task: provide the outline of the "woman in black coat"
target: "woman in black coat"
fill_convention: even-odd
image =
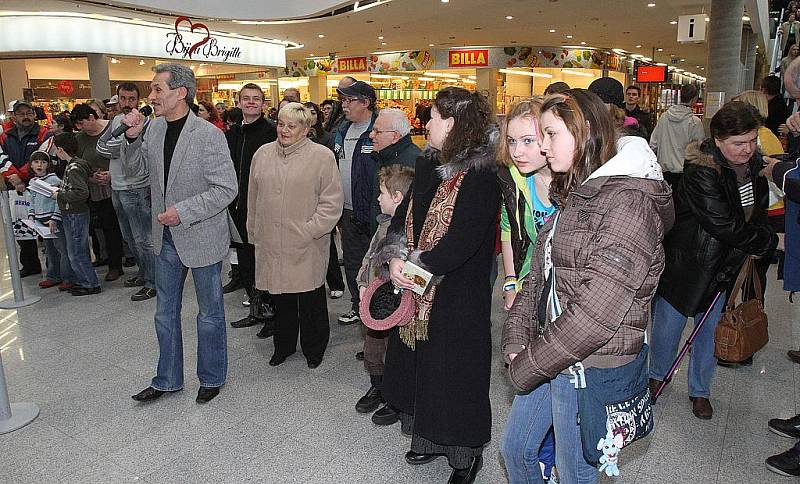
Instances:
[[[445,88],[437,94],[428,128],[430,132],[429,146],[416,163],[416,173],[411,193],[398,208],[378,257],[389,262],[390,277],[395,286],[407,290],[414,286],[402,273],[406,259],[432,273],[435,277],[425,296],[415,298],[418,307],[415,321],[390,335],[382,393],[386,401],[400,412],[403,431],[412,434],[411,450],[405,455],[409,464],[424,464],[446,455],[453,470],[449,483],[468,483],[473,481],[482,464],[482,448],[490,439],[491,415],[489,392],[491,357],[490,313],[491,295],[486,285],[494,259],[495,231],[500,198],[494,153],[497,131],[491,128],[491,110],[483,95],[458,88]]]
[[[683,176],[674,189],[676,223],[664,239],[665,267],[653,303],[653,332],[650,360],[651,395],[660,386],[670,368],[688,317],[694,317],[695,323],[699,322],[719,290],[723,292],[693,344],[688,372],[689,394],[694,415],[702,419],[710,419],[714,413],[710,403],[710,389],[717,361],[714,356],[715,332],[726,299],[724,293],[736,276],[749,254],[766,260],[777,246],[779,239],[767,221],[768,189],[766,178],[759,176],[763,161],[757,147],[758,129],[762,124],[762,118],[754,106],[735,100],[722,107],[712,119],[710,127],[712,136],[701,144],[693,143],[688,146]]]

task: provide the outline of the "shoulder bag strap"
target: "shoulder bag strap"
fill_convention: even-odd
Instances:
[[[734,308],[736,299],[743,287],[746,280],[750,275],[752,271],[752,257],[748,256],[738,275],[736,280],[731,290],[730,296],[726,304],[726,310],[730,310]]]

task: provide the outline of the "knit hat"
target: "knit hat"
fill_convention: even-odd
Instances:
[[[614,105],[623,109],[624,103],[624,89],[621,83],[616,79],[609,77],[603,77],[593,81],[587,89],[597,95],[605,103]]]
[[[411,292],[406,290],[398,293],[393,285],[389,280],[378,278],[367,286],[359,305],[360,316],[364,324],[369,328],[375,330],[386,330],[398,326],[403,326],[409,323],[414,316],[415,307]]]

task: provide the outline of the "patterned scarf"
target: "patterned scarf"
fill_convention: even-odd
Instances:
[[[466,170],[462,170],[456,173],[452,178],[442,181],[437,189],[426,216],[420,235],[420,240],[415,248],[414,241],[413,214],[413,197],[409,202],[405,223],[406,236],[408,241],[407,246],[410,253],[417,249],[421,251],[428,251],[435,247],[448,231],[454,209],[455,204]],[[401,340],[414,351],[416,341],[428,340],[428,324],[430,313],[436,290],[436,284],[431,280],[431,285],[423,295],[412,293],[416,306],[416,315],[409,324],[400,327],[399,331]]]

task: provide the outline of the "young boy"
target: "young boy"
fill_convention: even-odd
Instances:
[[[44,243],[46,251],[47,265],[47,274],[44,280],[39,282],[39,287],[43,289],[58,286],[60,291],[66,291],[72,288],[74,276],[68,256],[61,218],[60,210],[56,201],[33,190],[29,190],[31,201],[31,206],[29,210],[29,218],[43,225],[48,226],[55,238],[45,238]],[[31,154],[29,161],[30,169],[34,176],[31,182],[37,179],[54,187],[60,187],[61,179],[53,172],[53,168],[49,154],[38,150]]]
[[[400,165],[391,165],[379,169],[380,194],[378,200],[382,212],[377,218],[379,225],[367,251],[356,279],[362,297],[367,286],[377,276],[378,268],[371,260],[379,243],[385,236],[392,218],[410,187],[414,177],[414,168]],[[380,389],[384,372],[384,361],[389,331],[377,331],[365,327],[364,359],[365,367],[370,377],[371,387],[364,396],[359,399],[355,407],[360,414],[374,411],[383,401]],[[372,415],[372,422],[378,425],[391,425],[399,419],[398,412],[387,404]]]
[[[78,145],[75,135],[69,132],[64,132],[55,136],[53,142],[56,147],[56,156],[67,164],[61,188],[55,191],[52,196],[57,202],[61,212],[66,241],[68,256],[75,275],[74,281],[76,285],[70,291],[75,297],[101,293],[100,284],[91,262],[88,237],[90,215],[87,201],[89,197],[88,178],[92,175],[93,170],[89,162],[77,157]]]

